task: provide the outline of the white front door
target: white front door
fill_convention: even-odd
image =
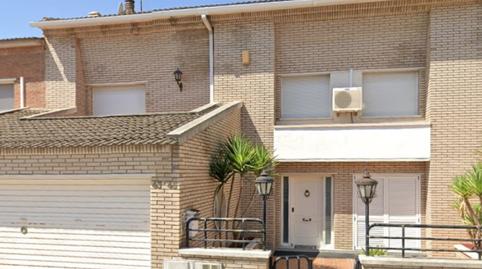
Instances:
[[[322,244],[323,232],[323,214],[324,210],[323,193],[323,177],[319,175],[313,175],[309,174],[303,175],[302,174],[290,176],[290,214],[289,219],[290,225],[290,244],[292,247],[301,246],[306,246],[320,248]]]

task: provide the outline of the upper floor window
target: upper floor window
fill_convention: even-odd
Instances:
[[[363,73],[363,99],[364,105],[363,112],[363,116],[385,117],[400,116],[398,117],[419,115],[419,92],[418,71],[395,71],[393,72],[371,72]]]
[[[8,83],[4,84],[0,83],[0,111],[14,109],[14,84]]]
[[[141,114],[146,113],[145,104],[146,103],[145,96],[145,92],[144,87],[140,85],[134,86],[109,86],[95,87],[93,90],[93,113],[95,116],[118,115]]]
[[[332,111],[332,92],[330,86],[330,75],[316,75],[314,76],[301,76],[285,77],[281,79],[281,116],[286,119],[293,118],[330,118]]]

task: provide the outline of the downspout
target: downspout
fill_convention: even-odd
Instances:
[[[208,31],[209,35],[209,95],[210,103],[214,103],[214,42],[213,29],[211,24],[207,16],[208,15],[202,14],[201,18]]]
[[[21,78],[20,76],[20,82],[19,80],[20,88],[20,108],[25,108],[25,83],[23,75]]]

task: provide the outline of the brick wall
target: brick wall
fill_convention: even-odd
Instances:
[[[117,84],[139,82],[145,85],[146,95],[146,108],[147,112],[187,111],[205,104],[209,103],[208,50],[208,33],[201,20],[197,18],[186,21],[165,20],[155,23],[149,23],[126,27],[125,25],[90,29],[79,29],[70,32],[56,31],[45,32],[48,42],[49,52],[47,56],[47,101],[49,108],[59,108],[72,105],[76,102],[80,114],[90,114],[92,109],[92,85],[105,84]],[[179,67],[183,73],[183,92],[180,91],[174,79],[173,72]]]
[[[482,5],[480,1],[476,4],[467,6],[434,8],[431,12],[430,25],[430,65],[428,94],[429,104],[429,115],[432,126],[432,147],[428,191],[427,217],[432,223],[459,224],[460,217],[452,206],[455,198],[449,187],[454,177],[462,174],[481,158],[478,152],[482,145],[482,125],[478,124],[479,120],[482,116],[482,76],[482,56],[481,23]],[[440,236],[446,234],[434,231],[433,235]]]
[[[45,106],[44,66],[44,55],[45,53],[43,45],[37,45],[39,46],[0,49],[0,79],[5,78],[16,78],[17,80],[14,86],[15,93],[14,95],[15,107],[20,107],[20,83],[19,78],[23,76],[25,84],[25,106],[33,108],[41,108]]]

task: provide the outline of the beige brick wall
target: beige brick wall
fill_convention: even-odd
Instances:
[[[72,106],[76,103],[80,114],[90,114],[92,109],[92,84],[117,84],[139,82],[145,83],[147,112],[187,111],[208,103],[209,99],[208,55],[208,33],[201,21],[197,19],[194,24],[190,21],[177,23],[169,20],[153,23],[140,24],[135,26],[117,26],[89,29],[80,29],[69,31],[51,31],[46,32],[48,48],[46,69],[47,91],[47,104],[49,108],[58,108]],[[178,67],[182,70],[184,89],[180,91],[174,79],[173,73]]]
[[[477,151],[482,147],[482,125],[478,123],[482,115],[482,56],[481,23],[482,5],[480,1],[476,4],[467,6],[434,8],[431,12],[430,25],[430,64],[428,96],[430,120],[432,124],[432,147],[428,190],[427,219],[433,223],[459,224],[459,217],[456,211],[452,206],[455,198],[449,187],[454,176],[462,174],[481,157]],[[433,235],[439,236],[445,233],[434,230]],[[434,243],[433,246],[441,246]],[[444,244],[450,247],[451,244]]]

